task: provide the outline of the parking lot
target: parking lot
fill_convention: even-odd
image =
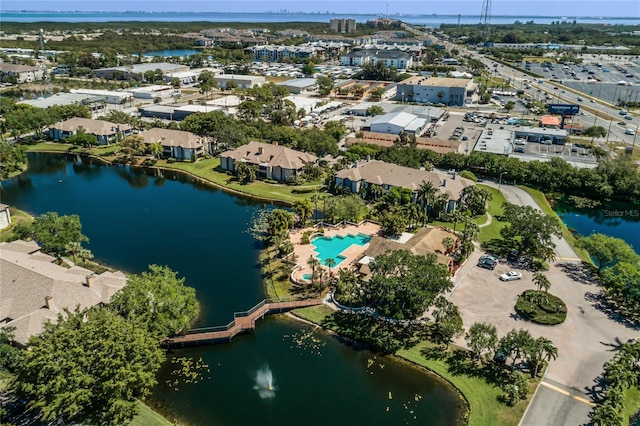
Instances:
[[[583,145],[549,145],[528,141],[526,145],[515,145],[514,151],[511,155],[524,160],[531,159],[546,159],[558,157],[570,162],[584,162],[596,164],[597,158]],[[523,148],[525,152],[518,152],[522,150]]]
[[[575,90],[613,104],[617,104],[618,100],[636,101],[640,95],[640,65],[629,60],[616,61],[612,60],[604,60],[600,62],[591,62],[587,61],[582,64],[571,65],[553,64],[549,67],[543,67],[543,63],[530,63],[530,70],[543,76],[552,87],[554,80]],[[575,101],[580,103],[579,96],[575,95]]]
[[[568,311],[566,322],[550,327],[526,321],[515,312],[514,307],[518,297],[524,290],[534,289],[533,272],[520,265],[501,260],[493,271],[476,266],[482,253],[475,251],[456,276],[454,289],[449,300],[459,307],[466,328],[476,322],[487,322],[495,325],[500,336],[505,335],[509,330],[523,328],[530,331],[534,337],[544,336],[552,340],[558,348],[558,358],[552,361],[546,377],[586,394],[594,384],[593,380],[600,372],[603,364],[613,355],[611,349],[616,343],[637,336],[637,328],[629,327],[628,323],[612,320],[597,301],[598,287],[594,282],[592,276],[582,269],[579,262],[557,261],[545,274],[552,284],[550,292],[559,297],[566,303]],[[499,276],[510,270],[522,273],[522,279],[513,281],[500,281]],[[460,337],[456,343],[465,346],[464,338]]]

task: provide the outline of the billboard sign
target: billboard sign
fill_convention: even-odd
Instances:
[[[580,109],[580,105],[570,104],[548,104],[548,112],[551,114],[559,114],[564,116],[573,115],[577,115]]]

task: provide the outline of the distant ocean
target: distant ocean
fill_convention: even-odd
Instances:
[[[149,22],[153,21],[180,22],[206,21],[211,22],[244,22],[267,23],[290,22],[324,22],[328,23],[331,18],[352,18],[361,23],[380,17],[374,14],[267,13],[226,13],[204,12],[168,12],[156,13],[132,11],[128,12],[40,12],[18,11],[1,11],[0,16],[0,22],[21,22],[25,23],[42,22],[97,22],[120,21],[134,21]],[[612,17],[548,16],[491,16],[490,24],[509,24],[518,21],[522,22],[533,21],[540,24],[547,24],[554,21],[566,21],[571,22],[575,20],[579,23],[619,24],[640,25],[640,17],[633,18],[627,17],[616,18]],[[478,15],[416,15],[392,15],[388,18],[401,20],[408,23],[438,27],[442,24],[457,24],[459,19],[460,24],[477,24],[481,21]]]

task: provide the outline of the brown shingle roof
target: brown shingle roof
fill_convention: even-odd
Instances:
[[[6,321],[3,325],[16,327],[15,340],[20,343],[25,344],[29,337],[43,331],[44,323],[48,320],[56,321],[58,313],[62,313],[64,308],[72,310],[77,306],[87,308],[102,303],[108,303],[114,293],[126,285],[126,277],[120,272],[107,272],[94,276],[92,287],[86,285],[86,276],[93,272],[75,265],[68,269],[50,262],[53,258],[37,251],[29,253],[26,249],[32,244],[22,241],[15,241],[10,243],[0,243],[0,321]],[[51,297],[52,308],[47,308],[46,297]]]
[[[138,134],[143,137],[145,143],[150,144],[159,142],[163,146],[178,146],[185,148],[197,149],[203,146],[202,138],[190,132],[177,130],[153,128]]]
[[[313,155],[281,146],[277,145],[258,142],[250,142],[250,143],[239,147],[234,150],[226,151],[219,156],[224,157],[229,157],[236,161],[243,161],[252,164],[267,164],[271,167],[281,167],[285,169],[298,170],[308,163],[312,163],[316,161],[317,157]]]
[[[66,132],[75,132],[80,126],[84,129],[86,133],[101,136],[108,136],[115,135],[119,129],[122,131],[128,131],[132,129],[132,126],[125,124],[117,124],[102,120],[96,120],[78,117],[74,117],[67,120],[59,122],[50,127],[56,129]]]
[[[368,183],[381,185],[386,184],[391,186],[404,188],[414,191],[418,190],[420,186],[423,182],[431,182],[439,192],[448,194],[451,200],[458,200],[463,189],[468,186],[473,185],[473,181],[468,179],[459,177],[453,178],[444,174],[405,167],[372,159],[371,161],[358,163],[356,167],[342,170],[336,173],[336,177],[353,181],[364,181]],[[443,182],[446,182],[446,186],[443,186]]]
[[[445,231],[438,228],[423,228],[415,234],[404,244],[379,236],[373,236],[364,255],[374,258],[390,250],[409,250],[414,254],[423,256],[432,253],[436,254],[439,262],[448,265],[451,259],[449,256],[444,255],[445,249],[442,244],[442,240],[447,237],[454,237],[451,233]]]

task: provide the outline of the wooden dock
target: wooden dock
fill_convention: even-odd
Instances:
[[[281,313],[289,310],[311,306],[319,305],[323,303],[322,297],[314,299],[283,301],[274,301],[264,300],[256,305],[248,311],[234,313],[234,320],[226,326],[216,327],[201,328],[190,330],[184,335],[168,338],[161,342],[161,346],[170,348],[192,346],[197,346],[217,343],[230,342],[232,338],[238,334],[252,332],[255,328],[256,320],[263,318],[266,314]]]

